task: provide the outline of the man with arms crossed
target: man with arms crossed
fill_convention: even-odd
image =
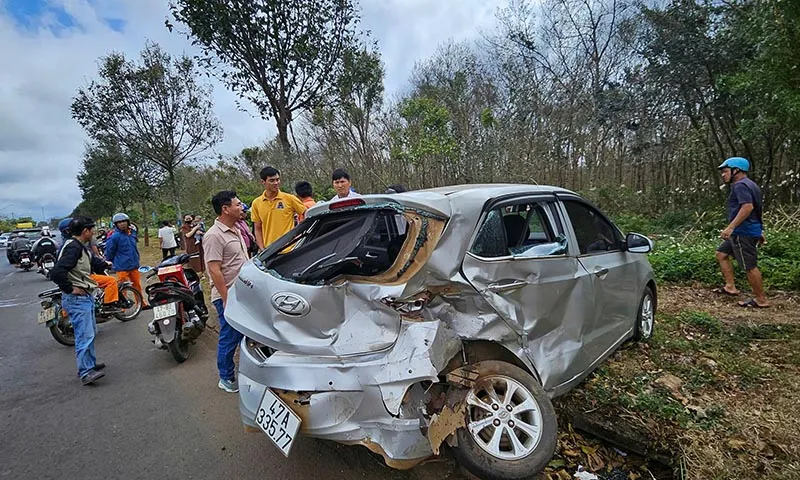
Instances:
[[[260,173],[260,177],[265,188],[264,193],[253,201],[251,207],[251,218],[253,222],[256,241],[260,251],[294,227],[295,215],[302,218],[306,211],[306,207],[296,196],[280,191],[280,171],[268,165]]]

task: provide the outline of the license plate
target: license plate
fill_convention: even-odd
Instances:
[[[267,387],[255,416],[255,421],[264,432],[281,451],[288,457],[289,453],[300,427],[301,421],[300,417],[291,410],[291,408],[277,396]]]
[[[177,302],[174,302],[166,304],[153,306],[153,312],[154,320],[158,320],[178,315],[177,314]]]
[[[21,263],[26,264],[30,263],[30,259],[28,258],[22,258],[21,261]]]
[[[52,262],[45,262],[44,265],[45,268],[52,269],[54,267],[54,263]]]
[[[56,307],[50,307],[39,312],[37,322],[37,324],[42,324],[48,322],[56,317]]]

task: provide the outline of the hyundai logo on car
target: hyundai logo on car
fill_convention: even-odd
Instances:
[[[299,317],[308,314],[310,311],[310,306],[306,300],[299,296],[288,292],[279,292],[272,296],[271,302],[275,309],[287,315]]]

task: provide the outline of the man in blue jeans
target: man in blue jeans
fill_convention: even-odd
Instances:
[[[62,300],[62,306],[68,314],[74,330],[76,358],[79,376],[83,385],[88,385],[103,377],[105,364],[96,362],[94,343],[96,328],[94,301],[91,292],[99,285],[90,277],[92,268],[107,268],[106,263],[90,253],[89,243],[93,236],[95,223],[88,217],[75,217],[68,226],[72,236],[66,239],[61,249],[58,260],[50,273],[50,277],[64,293]]]
[[[215,212],[218,216],[213,225],[205,234],[202,242],[207,271],[212,285],[211,298],[218,315],[220,329],[218,343],[217,362],[219,377],[218,387],[224,391],[234,393],[239,391],[235,373],[234,354],[243,337],[241,333],[232,328],[225,320],[224,312],[229,290],[233,285],[241,268],[248,259],[247,248],[236,223],[242,216],[242,204],[235,191],[221,191],[212,197],[211,202]]]

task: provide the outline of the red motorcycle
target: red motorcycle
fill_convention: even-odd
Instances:
[[[182,254],[165,260],[152,270],[147,267],[140,269],[148,278],[158,274],[159,281],[148,286],[145,290],[148,295],[149,302],[153,307],[153,321],[148,324],[148,332],[154,336],[153,342],[160,348],[168,350],[177,362],[181,363],[188,358],[188,344],[194,342],[205,328],[208,312],[198,274],[188,265],[191,258],[199,257],[199,253],[194,255]]]

